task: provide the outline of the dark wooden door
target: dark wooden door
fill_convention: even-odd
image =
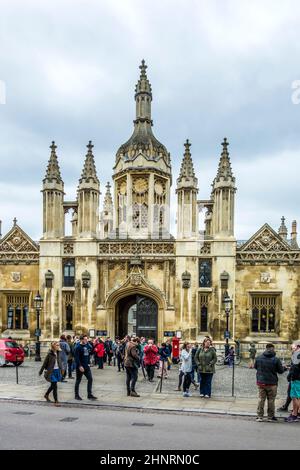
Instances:
[[[147,339],[153,338],[157,342],[157,331],[158,313],[158,309],[157,305],[155,301],[147,297],[137,295],[136,298],[137,311],[136,324],[136,335],[139,337],[144,337]]]

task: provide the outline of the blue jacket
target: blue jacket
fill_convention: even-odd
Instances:
[[[83,367],[84,369],[88,369],[89,367],[89,360],[90,348],[88,345],[82,344],[81,343],[76,346],[75,351],[75,358],[76,368]]]

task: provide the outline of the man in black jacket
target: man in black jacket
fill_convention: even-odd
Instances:
[[[265,400],[267,399],[268,405],[268,421],[277,421],[275,414],[275,399],[277,394],[278,378],[278,374],[282,374],[285,370],[280,360],[276,356],[273,344],[270,343],[266,345],[266,351],[256,359],[254,367],[257,371],[256,377],[257,379],[257,384],[259,392],[259,398],[256,421],[263,421]]]
[[[75,350],[76,375],[75,392],[75,399],[82,400],[82,399],[79,395],[79,386],[84,374],[88,381],[87,387],[88,395],[88,399],[95,400],[98,398],[92,395],[92,381],[93,383],[92,375],[89,363],[89,359],[90,349],[88,344],[88,337],[85,335],[80,335],[80,343],[76,345]]]

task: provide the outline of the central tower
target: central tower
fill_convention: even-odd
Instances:
[[[170,234],[170,216],[169,212],[170,202],[171,170],[170,155],[165,146],[158,141],[153,134],[152,129],[153,124],[151,116],[152,88],[146,73],[147,67],[143,59],[140,68],[140,77],[135,89],[136,115],[133,134],[128,141],[119,148],[116,155],[116,163],[114,167],[114,203],[115,207],[114,222],[114,228],[120,237],[139,238],[168,238]]]

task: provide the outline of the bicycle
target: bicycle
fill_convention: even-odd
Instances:
[[[223,352],[218,354],[217,355],[217,360],[216,365],[219,366],[223,365],[228,365],[229,361],[229,355],[225,356],[225,353]],[[234,364],[236,365],[240,365],[241,361],[241,356],[236,354],[234,356]]]

